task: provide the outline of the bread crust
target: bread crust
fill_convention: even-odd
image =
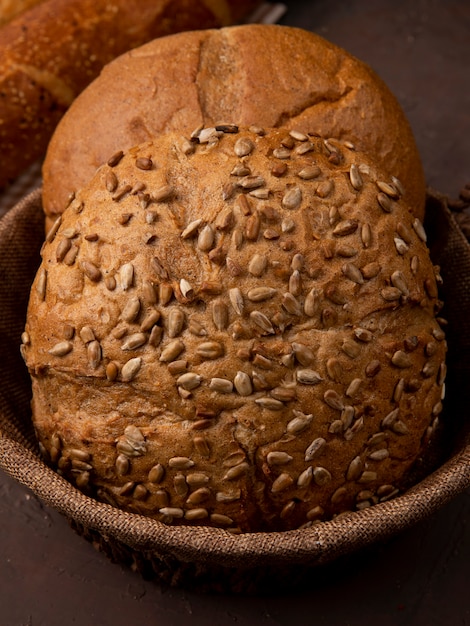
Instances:
[[[421,220],[424,214],[425,184],[421,162],[411,129],[397,100],[379,77],[367,66],[342,49],[313,33],[287,26],[251,24],[209,31],[184,33],[160,39],[122,56],[104,69],[100,76],[75,102],[57,129],[50,143],[43,169],[44,204],[49,226],[54,216],[62,211],[71,192],[85,184],[97,168],[118,149],[127,149],[166,130],[191,131],[200,125],[210,126],[227,120],[241,124],[288,128],[351,141],[360,150],[375,155],[384,170],[395,174],[403,184],[409,206]]]
[[[214,28],[233,23],[234,16],[239,18],[243,10],[256,6],[257,2],[244,2],[241,7],[235,2],[220,0],[210,2],[198,0],[49,0],[31,8],[0,29],[0,188],[12,181],[30,164],[44,155],[49,140],[56,125],[73,100],[99,73],[102,67],[117,56],[154,38],[183,30]]]
[[[386,500],[406,487],[413,466],[424,454],[442,407],[446,343],[435,315],[439,305],[435,270],[429,258],[423,229],[388,176],[369,158],[335,140],[326,141],[287,130],[238,129],[205,129],[192,139],[173,132],[117,155],[100,169],[62,215],[44,245],[42,265],[33,284],[22,351],[33,380],[33,419],[45,458],[76,485],[104,501],[167,523],[208,524],[237,532],[293,529]]]

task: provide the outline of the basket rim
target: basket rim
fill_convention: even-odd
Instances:
[[[29,489],[42,501],[67,517],[107,537],[111,537],[134,549],[174,555],[184,561],[202,561],[220,565],[245,566],[249,563],[266,565],[276,562],[299,563],[322,562],[365,546],[374,541],[387,538],[417,523],[470,487],[470,443],[418,483],[402,494],[388,501],[376,504],[361,511],[354,511],[310,527],[291,531],[232,534],[222,529],[202,526],[170,526],[149,517],[127,512],[87,496],[58,474],[24,446],[0,431],[0,468],[21,484]],[[407,511],[406,520],[403,516],[404,507]]]

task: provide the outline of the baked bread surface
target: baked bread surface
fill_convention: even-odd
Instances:
[[[406,488],[414,464],[422,459],[442,408],[446,343],[438,320],[438,272],[429,259],[423,227],[402,198],[399,184],[348,142],[323,139],[284,129],[241,129],[230,125],[202,129],[192,137],[171,133],[112,156],[76,196],[46,238],[41,266],[33,284],[22,350],[33,381],[33,418],[43,454],[61,473],[92,496],[167,523],[208,524],[236,532],[294,529],[384,501]]]
[[[66,204],[70,193],[81,187],[113,152],[152,139],[165,130],[191,131],[200,125],[209,126],[228,121],[247,126],[253,124],[269,127],[282,127],[352,141],[357,148],[375,156],[384,171],[397,176],[404,186],[407,201],[419,219],[424,218],[425,182],[420,158],[410,126],[396,98],[370,67],[316,34],[298,28],[276,25],[249,24],[214,30],[181,33],[156,40],[122,56],[104,68],[101,74],[76,100],[59,125],[49,145],[43,169],[43,199],[49,225]]]

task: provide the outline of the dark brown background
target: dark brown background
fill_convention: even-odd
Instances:
[[[266,597],[241,597],[198,595],[187,591],[163,588],[111,562],[70,529],[66,521],[54,511],[44,508],[34,496],[0,473],[0,626],[118,626],[131,624],[169,626],[185,624],[217,626],[283,626],[311,624],[318,626],[442,626],[470,626],[470,489],[425,522],[346,564],[338,564],[311,580],[302,591]],[[455,197],[470,177],[470,1],[434,0],[328,0],[287,2],[288,10],[280,22],[313,30],[343,47],[371,65],[379,73],[399,99],[414,129],[429,185]]]

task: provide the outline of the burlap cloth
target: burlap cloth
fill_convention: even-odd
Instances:
[[[310,528],[290,532],[232,535],[222,530],[199,527],[172,527],[138,515],[126,513],[83,495],[43,463],[38,454],[30,417],[30,383],[19,349],[30,285],[38,265],[43,233],[43,223],[39,189],[22,200],[0,220],[0,328],[2,352],[0,362],[2,384],[0,388],[0,468],[33,491],[45,504],[55,508],[68,518],[77,531],[92,541],[116,561],[130,565],[147,575],[168,583],[221,591],[252,591],[293,584],[310,572],[389,538],[425,518],[470,486],[469,388],[470,350],[470,247],[446,205],[445,199],[433,192],[429,193],[426,225],[434,262],[440,265],[444,283],[442,296],[446,304],[442,315],[448,320],[449,368],[443,425],[433,466],[419,482],[400,497]]]

